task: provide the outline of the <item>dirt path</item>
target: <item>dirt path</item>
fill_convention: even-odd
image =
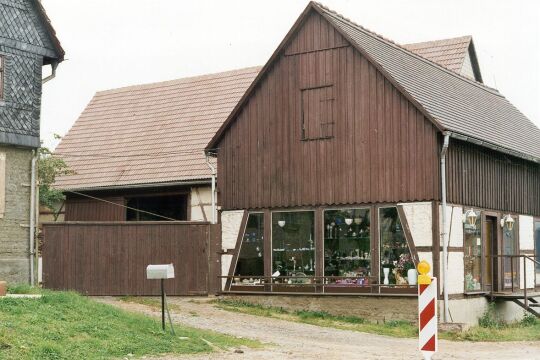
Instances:
[[[185,324],[198,328],[208,329],[231,335],[253,338],[270,345],[266,349],[260,350],[244,349],[244,354],[232,353],[221,353],[210,355],[188,357],[194,359],[322,359],[420,359],[416,339],[402,339],[357,332],[327,328],[275,319],[230,312],[216,308],[205,300],[193,300],[193,298],[170,298],[168,302],[175,305],[171,313],[173,322]],[[540,342],[473,343],[465,342],[454,342],[441,340],[439,344],[439,351],[433,359],[517,359],[521,360],[540,359]],[[98,300],[132,311],[141,312],[154,316],[161,316],[159,311],[143,305],[122,302],[112,298],[101,298]],[[164,357],[169,360],[187,358],[185,357]]]

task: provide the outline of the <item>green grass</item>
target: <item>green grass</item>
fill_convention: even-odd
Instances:
[[[215,302],[215,306],[224,310],[260,316],[270,317],[285,320],[326,327],[385,335],[403,338],[412,337],[416,337],[418,333],[416,326],[406,321],[392,321],[381,324],[375,324],[355,316],[335,316],[323,311],[308,311],[306,310],[292,311],[277,307],[269,307],[236,300],[222,299]]]
[[[11,285],[8,285],[7,293],[12,294],[36,294],[40,293],[40,288],[37,287],[33,287],[27,284],[15,284]]]
[[[225,299],[215,301],[215,306],[228,311],[268,317],[326,327],[356,331],[396,337],[413,338],[418,336],[417,326],[406,321],[390,321],[383,324],[376,324],[354,316],[335,316],[323,311],[288,311],[282,308],[264,306],[241,301]],[[456,341],[540,341],[540,321],[533,316],[525,316],[521,322],[507,324],[496,318],[493,307],[480,319],[481,326],[475,326],[464,332],[439,332],[439,338]]]
[[[71,292],[61,292],[43,291],[43,297],[36,299],[24,299],[6,298],[0,299],[0,359],[38,359],[42,360],[73,359],[104,359],[163,354],[189,354],[211,352],[216,348],[225,349],[242,346],[259,347],[260,343],[250,340],[237,338],[216,333],[182,326],[175,326],[176,336],[162,332],[160,323],[153,318],[124,311],[108,305],[100,303]]]

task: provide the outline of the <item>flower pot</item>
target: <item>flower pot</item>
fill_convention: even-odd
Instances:
[[[409,269],[407,272],[407,278],[409,285],[416,285],[417,283],[417,273],[416,269]]]

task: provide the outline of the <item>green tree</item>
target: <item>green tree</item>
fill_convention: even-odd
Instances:
[[[73,173],[63,159],[52,154],[52,152],[46,147],[41,147],[39,150],[39,157],[37,163],[39,187],[39,200],[40,204],[48,207],[54,210],[54,206],[61,202],[65,197],[62,191],[53,187],[53,185],[57,176],[74,174]],[[55,134],[55,139],[61,138]]]

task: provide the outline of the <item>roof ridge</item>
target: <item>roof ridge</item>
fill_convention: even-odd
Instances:
[[[362,26],[320,3],[312,0],[311,3],[320,8],[327,13],[334,15],[337,19],[348,23],[354,27],[357,27],[361,31],[365,32],[386,43],[398,49],[431,65],[441,69],[451,75],[457,78],[470,83],[473,85],[495,94],[499,96],[504,97],[498,90],[477,81],[470,79],[447,68],[433,61],[419,55],[392,40],[385,37],[373,31]]]
[[[251,67],[240,68],[229,70],[217,72],[184,77],[175,79],[139,84],[128,85],[120,87],[102,90],[97,91],[94,95],[101,95],[141,89],[158,85],[165,85],[174,83],[191,81],[198,80],[202,80],[217,76],[218,75],[233,74],[250,70],[254,70],[259,69],[260,71],[261,66],[249,66]]]
[[[472,35],[465,35],[461,36],[448,38],[429,40],[416,42],[404,44],[400,45],[404,47],[407,46],[418,45],[423,44],[436,43],[453,40],[464,39],[472,40]]]

